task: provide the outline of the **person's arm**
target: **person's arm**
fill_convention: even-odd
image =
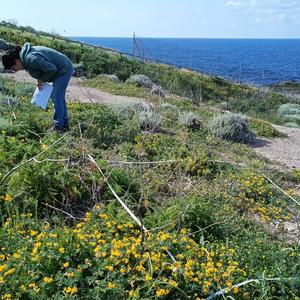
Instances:
[[[27,59],[27,64],[31,66],[30,67],[41,71],[41,76],[38,80],[38,85],[40,84],[39,82],[48,82],[53,78],[57,71],[57,67],[56,66],[45,59],[41,55],[37,54],[31,54]]]
[[[40,79],[37,79],[37,86],[39,90],[42,90],[44,82]]]

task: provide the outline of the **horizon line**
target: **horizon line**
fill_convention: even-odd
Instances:
[[[214,39],[243,40],[296,40],[300,39],[300,37],[160,37],[150,36],[152,37],[137,36],[137,38],[144,39]],[[134,37],[130,36],[94,36],[74,35],[63,36],[69,38],[120,38],[128,38],[132,39]]]

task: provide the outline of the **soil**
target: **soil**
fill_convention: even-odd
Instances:
[[[254,150],[266,157],[272,161],[279,162],[281,166],[289,169],[293,169],[300,168],[300,128],[290,128],[281,126],[273,125],[277,130],[283,133],[288,137],[284,138],[276,138],[272,139],[262,138],[256,139],[253,144]]]
[[[142,99],[131,97],[123,96],[119,96],[108,93],[95,88],[85,87],[83,84],[83,79],[74,77],[72,77],[67,90],[67,97],[68,101],[76,101],[85,102],[98,103],[109,104],[129,100],[142,100]],[[27,82],[36,83],[36,80],[31,77],[26,71],[20,71],[15,73],[2,73],[1,75],[9,78],[19,82]]]

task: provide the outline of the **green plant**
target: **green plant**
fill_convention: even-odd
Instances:
[[[193,113],[189,112],[186,112],[179,115],[179,121],[178,119],[179,125],[187,126],[186,127],[192,130],[197,130],[202,127],[200,126],[202,125],[200,120],[199,116]]]
[[[214,135],[220,138],[227,140],[236,142],[249,143],[252,141],[255,135],[250,129],[248,125],[248,121],[246,116],[238,114],[223,114],[225,115],[220,115],[212,119],[207,126],[209,131]]]

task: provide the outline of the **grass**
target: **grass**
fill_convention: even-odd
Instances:
[[[216,113],[216,109],[198,105],[189,100],[168,99],[172,109],[168,109],[152,98],[151,108],[161,117],[163,132],[150,133],[137,123],[133,114],[121,114],[116,110],[98,104],[69,103],[71,133],[63,137],[55,133],[45,134],[46,128],[51,125],[51,110],[44,112],[29,105],[29,88],[1,78],[3,89],[21,105],[6,108],[1,115],[11,127],[1,131],[0,139],[0,176],[3,180],[0,189],[1,246],[0,253],[0,293],[4,298],[57,299],[140,299],[205,298],[225,287],[229,295],[238,299],[294,298],[299,295],[299,282],[295,280],[264,281],[267,277],[296,277],[299,272],[299,246],[273,230],[272,223],[297,222],[297,214],[291,202],[256,170],[260,170],[286,190],[297,185],[298,172],[286,173],[274,169],[248,146],[224,141],[211,136],[202,126],[191,130],[178,124],[178,115],[193,111],[205,125]],[[144,233],[118,204],[110,186],[150,231]],[[260,279],[260,283],[234,288],[235,284],[250,278]],[[104,176],[88,158],[88,154],[94,157]],[[37,160],[27,161],[35,155]],[[168,253],[176,259],[175,263]]]
[[[8,41],[21,44],[29,42],[54,48],[68,55],[73,62],[81,64],[88,78],[92,78],[102,74],[110,74],[117,75],[122,82],[121,84],[111,83],[104,80],[92,79],[89,84],[100,87],[104,89],[121,95],[138,96],[146,96],[147,92],[128,85],[123,83],[132,75],[137,74],[143,74],[149,77],[155,84],[159,85],[170,94],[177,95],[181,97],[189,98],[197,104],[207,104],[218,107],[225,102],[232,112],[246,114],[251,117],[263,119],[269,122],[281,125],[285,124],[285,120],[276,113],[280,105],[287,103],[296,103],[299,101],[290,95],[285,95],[280,92],[275,92],[271,89],[259,89],[231,82],[218,77],[208,76],[195,72],[189,71],[182,69],[177,70],[167,65],[161,64],[149,64],[137,60],[133,60],[121,55],[102,49],[84,45],[70,41],[58,39],[54,36],[53,37],[26,31],[22,27],[20,30],[0,24],[0,36]]]
[[[145,98],[149,97],[149,91],[146,89],[141,87],[137,87],[136,85],[130,83],[116,82],[107,78],[103,77],[96,77],[96,78],[85,80],[83,83],[84,86],[87,86],[101,89],[102,90],[111,93],[115,95],[119,95],[133,97]]]
[[[0,77],[1,100],[0,165],[0,239],[0,296],[6,299],[204,299],[224,288],[227,296],[236,299],[298,299],[300,290],[299,269],[300,261],[299,246],[291,236],[280,231],[287,223],[298,224],[298,207],[265,177],[270,179],[294,197],[299,179],[299,170],[286,172],[274,167],[247,145],[225,141],[211,135],[206,129],[206,124],[221,112],[220,104],[226,101],[231,112],[240,112],[250,116],[250,128],[260,135],[273,138],[280,135],[266,120],[281,124],[282,120],[276,113],[282,103],[291,103],[290,98],[191,72],[176,70],[164,65],[150,65],[132,61],[85,46],[1,27],[1,36],[11,41],[40,43],[64,51],[76,62],[83,62],[89,76],[105,73],[118,75],[122,82],[114,82],[106,78],[90,78],[84,83],[114,94],[145,98],[146,103],[137,105],[128,103],[119,109],[98,104],[68,103],[71,132],[64,136],[45,132],[51,125],[52,110],[45,112],[29,104],[33,86],[19,84]],[[141,71],[172,94],[166,99],[148,96],[149,91],[123,82],[130,75]],[[115,192],[149,231],[145,231],[132,220],[116,200]],[[203,126],[190,127],[179,124],[179,117],[186,114],[196,116]],[[139,118],[139,111],[150,111],[160,121],[153,131],[144,122],[150,118]],[[259,281],[236,288],[235,284],[255,278]],[[13,99],[16,105],[6,106],[7,98]],[[98,167],[89,160],[90,155],[94,158]]]

